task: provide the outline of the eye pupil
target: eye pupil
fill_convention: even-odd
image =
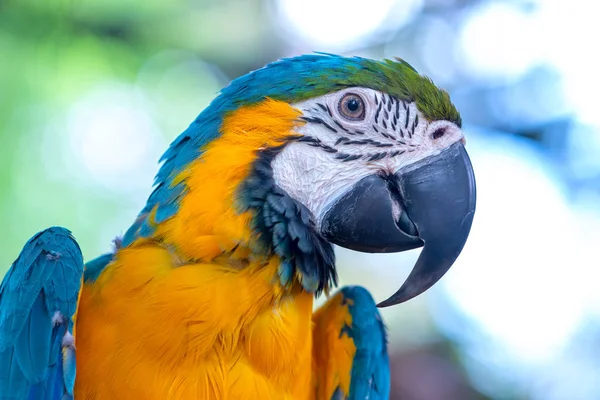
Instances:
[[[442,137],[446,133],[446,129],[444,128],[439,128],[433,132],[432,136],[434,140],[436,140]]]
[[[359,109],[360,105],[359,101],[357,99],[353,98],[354,99],[350,99],[347,103],[347,106],[348,110],[352,112],[356,112]]]

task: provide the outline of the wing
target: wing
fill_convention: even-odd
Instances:
[[[42,399],[47,400],[72,399],[75,373],[74,321],[83,274],[83,262],[81,250],[69,231],[63,228],[53,227],[37,234],[28,241],[17,259],[10,268],[0,286],[0,400]]]
[[[343,288],[315,313],[313,320],[313,370],[315,378],[316,399],[382,400],[389,398],[390,384],[390,375],[385,326],[373,299],[367,290],[357,285]]]

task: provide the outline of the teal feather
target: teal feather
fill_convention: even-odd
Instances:
[[[74,356],[68,363],[68,369],[63,369],[63,339],[67,333],[73,333],[73,316],[77,309],[77,303],[83,275],[83,261],[80,249],[68,230],[55,226],[37,234],[27,242],[18,258],[11,267],[0,285],[0,400],[37,399],[54,400],[72,397],[75,374]]]
[[[353,341],[356,349],[352,364],[350,386],[349,400],[357,399],[385,400],[389,399],[390,391],[390,375],[389,358],[387,350],[387,343],[386,330],[378,309],[371,295],[365,288],[358,286],[348,286],[341,289],[345,302],[352,317],[352,324],[344,327],[340,333],[348,335]]]
[[[69,346],[63,347],[62,368],[63,369],[62,373],[63,383],[66,390],[67,394],[72,395],[75,382],[76,360],[76,356],[74,347]]]
[[[43,293],[40,293],[33,305],[30,313],[25,319],[25,325],[14,341],[15,355],[22,371],[28,381],[37,382],[44,378],[50,359],[50,350],[53,344],[50,340],[39,340],[39,338],[52,338],[52,327],[51,317],[46,309],[43,299]]]

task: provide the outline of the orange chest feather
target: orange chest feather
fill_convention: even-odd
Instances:
[[[312,295],[300,292],[286,295],[277,295],[272,282],[276,262],[260,267],[251,265],[240,270],[215,264],[192,264],[175,267],[169,252],[162,248],[149,245],[141,248],[121,250],[116,260],[93,285],[84,285],[77,324],[77,357],[78,369],[76,397],[84,399],[212,399],[273,398],[308,399],[311,379],[311,331]]]
[[[173,184],[185,183],[185,194],[178,202],[178,211],[173,217],[156,225],[154,241],[163,242],[163,246],[140,242],[119,250],[115,259],[94,282],[83,286],[77,322],[77,370],[76,397],[83,399],[307,399],[311,397],[312,295],[297,288],[283,290],[278,283],[278,259],[261,262],[264,256],[249,255],[256,239],[250,228],[251,214],[236,212],[236,189],[248,174],[259,149],[278,145],[292,134],[298,123],[299,111],[282,102],[267,100],[257,105],[241,108],[225,116],[219,137],[202,149],[202,154],[177,175]],[[150,224],[154,224],[153,210],[149,217]],[[203,260],[188,264],[183,260]]]

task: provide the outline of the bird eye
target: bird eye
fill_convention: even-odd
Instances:
[[[363,99],[359,95],[352,93],[348,93],[343,96],[340,101],[338,105],[338,109],[341,115],[345,118],[351,121],[359,121],[364,119],[365,115],[365,105]]]

